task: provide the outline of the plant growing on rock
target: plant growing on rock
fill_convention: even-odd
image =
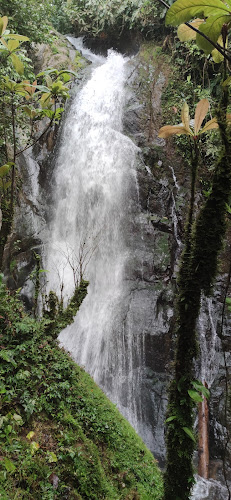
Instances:
[[[206,98],[199,101],[196,107],[194,120],[190,120],[189,109],[188,104],[185,102],[182,108],[181,116],[182,122],[178,125],[168,125],[164,126],[160,129],[158,134],[160,138],[168,138],[174,135],[187,135],[191,141],[191,189],[190,204],[185,234],[185,244],[188,252],[189,252],[191,243],[190,239],[193,220],[196,185],[200,157],[199,150],[199,141],[202,134],[214,129],[218,129],[218,125],[216,117],[211,119],[201,128],[202,124],[209,109],[209,102]]]

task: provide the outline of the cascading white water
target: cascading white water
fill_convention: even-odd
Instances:
[[[198,330],[200,346],[201,367],[200,372],[200,378],[204,383],[205,381],[210,389],[219,369],[219,363],[220,341],[217,332],[218,325],[219,313],[213,303],[213,298],[202,297],[201,304],[201,310],[198,322]]]
[[[196,476],[196,483],[193,489],[193,494],[192,492],[191,500],[227,500],[227,489],[223,486],[217,481],[212,479],[208,480],[204,479],[199,476]]]
[[[110,50],[107,59],[97,61],[100,65],[93,70],[90,78],[75,98],[66,120],[55,174],[54,189],[56,202],[46,250],[47,258],[46,267],[49,271],[49,288],[68,297],[73,293],[76,272],[79,267],[85,271],[84,277],[89,281],[88,293],[73,324],[61,332],[59,339],[62,345],[71,352],[74,359],[87,370],[126,414],[132,424],[136,425],[138,411],[134,396],[138,388],[139,370],[137,360],[142,358],[142,342],[134,340],[132,329],[124,327],[129,310],[129,299],[131,292],[131,286],[125,276],[125,268],[129,266],[130,251],[127,242],[131,227],[131,223],[134,200],[137,196],[135,162],[138,149],[130,139],[122,133],[122,119],[125,102],[126,58]]]

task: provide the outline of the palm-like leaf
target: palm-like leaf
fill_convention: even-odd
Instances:
[[[203,121],[208,111],[209,107],[209,102],[207,99],[203,99],[201,100],[200,100],[196,107],[195,113],[194,126],[194,134],[197,135],[199,131]]]
[[[182,123],[177,125],[167,125],[162,127],[159,131],[158,137],[166,139],[173,135],[189,135],[195,138],[199,135],[213,129],[217,129],[219,127],[216,118],[209,120],[201,130],[201,126],[204,120],[209,108],[209,102],[206,98],[199,101],[196,107],[194,120],[193,121],[193,126],[194,127],[190,126],[190,122],[189,109],[187,103],[184,103],[182,108],[181,115]],[[227,119],[228,121],[228,114]]]
[[[190,123],[189,108],[187,103],[185,102],[184,102],[181,113],[181,118],[183,125],[188,132],[191,133],[190,130],[190,126],[189,128]]]
[[[215,117],[213,118],[207,122],[203,128],[200,133],[205,133],[210,130],[219,128],[217,121],[217,120]]]
[[[161,138],[167,138],[173,135],[179,135],[184,134],[189,135],[193,135],[191,131],[184,127],[184,126],[180,124],[178,125],[173,125],[175,126],[167,125],[165,126],[160,129],[159,132],[158,136]]]

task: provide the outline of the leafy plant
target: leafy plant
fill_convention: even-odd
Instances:
[[[2,198],[3,223],[0,233],[0,267],[6,240],[11,228],[13,217],[16,180],[16,170],[17,158],[26,150],[31,147],[45,135],[50,127],[60,120],[63,110],[63,104],[69,96],[68,82],[74,73],[67,70],[58,71],[53,68],[39,74],[35,80],[34,74],[32,83],[26,79],[20,80],[20,75],[23,76],[24,66],[21,56],[21,44],[29,39],[25,36],[12,33],[7,29],[8,19],[5,15],[0,20],[0,58],[3,62],[10,58],[18,77],[0,74],[0,107],[2,111],[3,119],[2,126],[0,130],[1,144],[3,164],[0,168],[0,191]],[[35,123],[45,117],[49,119],[39,137],[35,131]],[[19,128],[24,128],[25,144],[19,144],[18,133]]]
[[[18,74],[23,74],[24,66],[20,58],[17,53],[20,49],[21,43],[29,40],[29,38],[25,36],[11,33],[6,29],[8,24],[8,20],[7,16],[3,16],[5,17],[0,18],[0,56],[10,57],[11,60]]]
[[[206,54],[210,54],[215,49],[223,56],[231,61],[230,52],[226,47],[227,34],[231,24],[231,5],[229,0],[225,3],[220,0],[193,0],[189,1],[185,0],[176,0],[166,13],[166,25],[171,25],[176,26],[182,23],[186,23],[197,16],[203,16],[203,20],[197,21],[188,25],[190,29],[196,31],[196,41],[198,45]],[[223,42],[222,44],[218,43],[218,40]],[[220,35],[222,35],[222,39],[219,40]]]
[[[163,137],[183,132],[194,139],[194,153],[191,157],[191,197],[185,231],[185,246],[181,260],[178,279],[179,291],[177,302],[178,317],[176,331],[177,340],[175,353],[174,378],[170,385],[169,394],[167,421],[168,426],[167,439],[167,463],[164,482],[164,499],[180,498],[186,500],[190,499],[190,492],[193,481],[193,474],[192,457],[195,439],[193,432],[193,409],[196,402],[200,402],[205,391],[195,381],[192,390],[192,383],[194,372],[193,359],[197,357],[198,351],[196,336],[196,323],[200,310],[200,299],[202,292],[209,294],[217,272],[218,258],[226,228],[226,205],[230,197],[231,189],[231,177],[230,162],[231,152],[230,132],[228,128],[227,110],[229,101],[227,87],[223,85],[223,92],[217,112],[217,116],[205,125],[201,132],[206,132],[206,126],[213,128],[219,127],[222,149],[220,156],[214,168],[214,173],[210,189],[206,200],[194,222],[194,210],[195,186],[198,164],[197,139],[205,114],[207,104],[200,104],[196,113],[193,131],[189,123],[188,108],[184,106],[182,114],[182,124],[175,126],[169,126],[162,129]],[[178,25],[183,22],[192,30],[196,32],[196,43],[206,54],[210,54],[214,48],[224,57],[224,79],[226,79],[227,67],[226,61],[230,59],[230,54],[227,48],[227,37],[231,19],[231,6],[229,0],[225,3],[218,0],[176,0],[166,14],[166,24]],[[185,27],[180,26],[180,37],[188,36]],[[196,23],[187,23],[199,15]],[[222,38],[222,45],[218,44],[220,34]],[[177,460],[177,470],[175,465]]]
[[[185,102],[183,106],[181,115],[182,123],[178,125],[167,125],[161,128],[159,132],[158,136],[162,138],[167,138],[175,134],[179,135],[184,134],[191,136],[195,141],[202,134],[214,129],[218,128],[217,118],[213,118],[206,123],[201,130],[201,126],[207,113],[209,109],[209,101],[206,99],[202,99],[197,105],[195,112],[195,116],[193,122],[190,121],[189,110],[189,105]]]
[[[50,37],[49,32],[52,27],[49,23],[49,18],[52,10],[50,2],[45,0],[39,4],[36,0],[6,0],[0,0],[0,16],[7,16],[10,20],[12,29],[14,33],[18,32],[34,41],[38,43],[43,43],[48,41]]]

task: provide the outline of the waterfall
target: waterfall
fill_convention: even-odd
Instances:
[[[45,265],[49,272],[49,289],[63,295],[65,302],[72,294],[79,271],[83,272],[85,277],[89,282],[88,293],[73,323],[60,333],[59,342],[70,352],[77,363],[83,366],[118,406],[135,427],[141,414],[141,404],[139,400],[140,382],[142,367],[142,336],[134,339],[132,323],[128,321],[133,284],[128,278],[131,253],[129,242],[132,237],[132,228],[134,217],[134,208],[138,204],[135,162],[138,149],[134,144],[122,131],[123,112],[126,101],[125,85],[127,74],[126,66],[128,59],[110,50],[107,58],[93,58],[93,65],[90,78],[76,94],[66,119],[54,176],[53,187],[55,202],[46,248],[47,261]]]
[[[41,170],[44,155],[34,158],[30,149],[25,156],[29,172],[25,192],[27,202],[18,216],[17,226],[24,227],[26,221],[31,232],[25,235],[32,240],[33,248],[40,250],[40,241],[44,243],[44,257],[42,266],[46,269],[47,291],[54,290],[67,303],[73,292],[80,273],[89,281],[88,293],[73,323],[60,333],[59,341],[78,363],[88,371],[135,428],[162,465],[165,459],[164,426],[167,400],[166,391],[169,375],[168,368],[171,355],[170,333],[174,322],[173,298],[175,293],[175,286],[169,276],[168,264],[172,254],[175,263],[182,247],[177,198],[182,195],[174,169],[170,166],[172,179],[169,192],[168,181],[156,178],[149,166],[139,167],[137,160],[138,149],[129,137],[123,134],[123,125],[129,116],[128,76],[134,72],[134,65],[120,54],[109,50],[107,59],[84,48],[81,40],[69,37],[70,42],[93,63],[86,68],[82,82],[72,92],[69,107],[60,131],[59,149],[53,174],[51,169],[39,185],[48,164],[47,159]],[[197,365],[197,378],[204,380],[211,386],[216,379],[219,365],[219,340],[216,333],[219,314],[219,300],[215,297],[202,299],[198,330],[200,338],[202,356]],[[198,477],[192,495],[192,500],[226,498],[223,487],[213,480],[207,481]],[[172,223],[173,239],[170,256],[168,233],[157,230],[147,217],[148,210],[159,218],[168,214]],[[33,284],[28,279],[22,291],[25,296],[33,297]],[[131,98],[134,109],[140,117],[140,101],[137,106]],[[130,120],[135,122],[137,116],[132,112]],[[21,265],[28,266],[28,262],[23,260]]]
[[[191,500],[228,500],[227,493],[227,489],[214,479],[206,480],[198,476],[196,476],[196,481],[197,481],[193,489],[193,494],[192,492]]]
[[[202,382],[206,382],[210,389],[219,369],[219,358],[221,346],[220,344],[220,340],[217,333],[218,328],[219,310],[213,302],[213,298],[203,296],[201,302],[201,309],[198,324],[198,330],[200,346],[200,355],[201,359],[200,378]]]

